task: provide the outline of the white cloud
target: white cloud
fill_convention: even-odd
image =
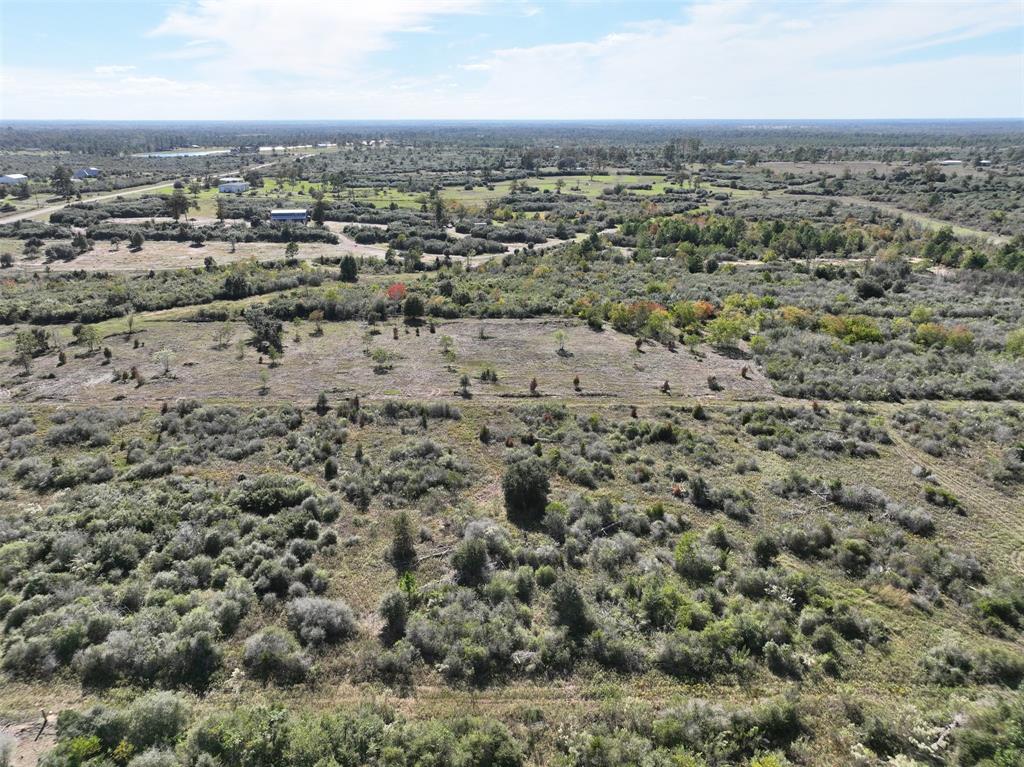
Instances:
[[[352,73],[367,55],[391,48],[394,34],[429,31],[431,21],[448,15],[472,12],[479,8],[481,0],[374,0],[370,2],[350,2],[346,0],[320,0],[286,3],[279,0],[199,0],[191,5],[171,11],[163,22],[151,32],[152,36],[183,38],[194,45],[205,40],[204,48],[215,47],[218,52],[212,65],[218,72],[254,73],[271,71],[279,75],[318,76]]]
[[[106,75],[113,75],[126,73],[136,69],[135,65],[103,65],[94,67],[95,74],[103,76]]]
[[[956,43],[1021,26],[1019,7],[1015,2],[958,4],[885,0],[869,3],[783,4],[744,0],[690,4],[675,21],[638,20],[602,37],[557,44],[530,45],[528,41],[480,55],[480,35],[461,60],[439,75],[426,75],[403,59],[400,74],[371,67],[371,55],[395,45],[396,36],[425,27],[442,28],[451,14],[481,12],[488,8],[475,0],[375,0],[371,3],[337,2],[298,3],[203,0],[173,11],[152,35],[182,43],[168,56],[195,60],[165,77],[119,65],[105,65],[84,73],[32,68],[4,68],[0,112],[19,117],[194,119],[467,118],[519,119],[969,117],[1024,116],[1024,54],[978,52],[913,59],[930,46]],[[501,23],[481,15],[478,29]]]
[[[878,64],[895,53],[981,36],[1022,23],[1013,3],[931,5],[918,2],[769,6],[751,1],[693,5],[686,22],[642,25],[595,40],[498,50],[482,62],[490,67],[483,92],[495,95],[489,101],[494,117],[663,118],[1001,116],[1024,116],[1024,55],[963,55],[926,61]],[[785,17],[780,11],[798,9],[799,18]]]

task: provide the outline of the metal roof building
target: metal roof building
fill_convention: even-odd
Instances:
[[[305,223],[308,219],[308,211],[305,208],[301,209],[271,209],[270,216],[271,221],[288,222],[301,222]]]
[[[250,188],[250,184],[241,178],[235,177],[224,177],[219,180],[218,191],[222,193],[241,193],[246,191]]]

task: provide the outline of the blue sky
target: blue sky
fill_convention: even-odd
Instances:
[[[0,0],[0,117],[11,119],[651,119],[1024,117],[1024,0],[960,2],[892,1],[773,2],[769,0],[674,1],[494,0]]]

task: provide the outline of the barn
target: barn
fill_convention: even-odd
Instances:
[[[75,171],[73,175],[75,179],[82,179],[99,177],[101,173],[100,169],[93,167],[86,168],[82,168]]]
[[[9,174],[0,176],[0,184],[6,184],[13,185],[27,182],[27,176],[20,174]]]
[[[270,215],[271,221],[282,222],[300,222],[305,224],[308,220],[308,211],[305,209],[272,209]]]

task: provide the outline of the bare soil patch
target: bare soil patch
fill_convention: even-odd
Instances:
[[[677,401],[697,397],[712,400],[753,399],[773,396],[768,382],[748,360],[728,358],[705,348],[697,356],[684,348],[675,352],[651,343],[638,352],[633,338],[608,329],[600,333],[566,320],[459,320],[439,324],[432,335],[425,324],[418,330],[403,325],[325,324],[323,336],[312,336],[313,326],[303,322],[296,343],[294,326],[286,327],[285,353],[280,365],[272,367],[248,346],[239,360],[236,342],[250,337],[248,328],[237,322],[232,345],[221,350],[215,346],[216,323],[181,322],[153,323],[136,336],[143,345],[136,349],[124,333],[103,340],[114,354],[108,365],[100,352],[89,355],[76,346],[68,347],[67,364],[58,367],[55,353],[37,359],[30,378],[21,377],[19,368],[6,368],[2,388],[12,400],[80,404],[121,402],[139,404],[189,397],[219,400],[249,399],[312,403],[322,390],[337,398],[356,395],[371,399],[462,400],[459,380],[464,373],[471,378],[471,400],[511,403],[515,400],[543,402],[549,398],[591,403],[610,401],[623,404]],[[129,371],[135,366],[146,382],[139,388],[134,381],[113,383],[114,372]],[[154,353],[167,348],[174,356],[167,376]],[[478,377],[484,368],[494,368],[498,383],[482,383]],[[441,350],[444,336],[450,337],[454,357],[446,357]],[[563,355],[553,334],[560,329],[566,336]],[[715,376],[721,390],[709,389],[708,376]],[[537,378],[537,394],[530,395],[530,382]],[[578,375],[580,392],[572,385]],[[660,390],[668,380],[669,394]]]

